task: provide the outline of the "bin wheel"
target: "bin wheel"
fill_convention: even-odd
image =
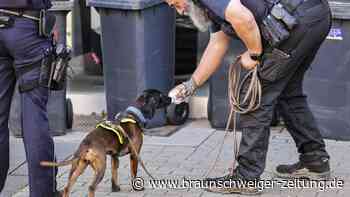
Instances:
[[[184,102],[180,104],[172,104],[167,107],[167,120],[169,124],[174,125],[180,125],[184,124],[187,120],[189,116],[189,104],[185,102]]]
[[[73,109],[73,105],[71,99],[67,98],[69,99],[66,99],[66,123],[67,129],[72,129],[73,125],[73,115],[74,117]]]

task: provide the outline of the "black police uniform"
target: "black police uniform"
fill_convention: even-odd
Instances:
[[[38,22],[24,17],[9,15],[0,11],[0,16],[11,16],[13,20],[13,24],[0,28],[0,191],[3,189],[6,179],[9,167],[9,134],[8,123],[11,99],[13,94],[16,80],[22,85],[39,79],[41,61],[45,56],[45,51],[52,46],[52,41],[48,38],[40,37],[38,33]],[[54,196],[55,186],[55,169],[42,167],[38,163],[43,160],[54,161],[54,143],[52,138],[49,133],[49,128],[46,105],[48,98],[48,89],[43,87],[35,87],[20,94],[21,100],[21,121],[26,155],[28,166],[30,193],[30,197],[49,197]],[[5,9],[17,12],[29,13],[35,16],[39,16],[39,10],[51,8],[50,0],[0,0],[0,9]]]
[[[268,146],[270,131],[270,125],[275,105],[278,100],[281,112],[287,128],[294,140],[300,154],[300,160],[310,162],[330,157],[325,150],[325,144],[319,130],[314,118],[308,106],[306,98],[303,92],[303,80],[305,72],[310,66],[321,44],[325,39],[330,29],[331,23],[331,19],[329,6],[326,0],[306,0],[298,7],[294,13],[299,19],[299,23],[291,32],[291,36],[277,47],[287,55],[282,58],[277,58],[270,54],[272,47],[268,44],[267,40],[262,39],[264,51],[263,62],[259,67],[259,76],[262,83],[262,96],[261,107],[257,110],[240,116],[240,124],[242,128],[242,136],[238,158],[238,165],[236,172],[248,179],[254,179],[259,178],[264,171]],[[227,34],[234,36],[234,31],[227,21],[225,21],[225,10],[230,0],[222,0],[218,1],[206,0],[199,0],[199,3],[208,10],[209,17],[214,23],[211,29],[213,33],[221,30]],[[253,14],[260,28],[263,20],[270,12],[272,0],[246,0],[241,1]]]

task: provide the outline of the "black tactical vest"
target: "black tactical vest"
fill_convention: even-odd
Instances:
[[[266,2],[269,0],[242,0],[241,2],[245,7],[251,11],[255,18],[259,26],[261,24],[264,17],[268,15],[270,5]],[[229,35],[236,37],[236,34],[230,23],[225,20],[224,18],[217,16],[213,10],[208,6],[200,0],[196,0],[195,2],[199,3],[199,5],[203,8],[207,10],[208,17],[216,24],[221,26],[222,31]]]
[[[34,10],[45,9],[49,9],[51,6],[51,0],[0,0],[0,8],[5,9],[23,9]]]

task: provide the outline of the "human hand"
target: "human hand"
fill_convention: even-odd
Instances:
[[[255,68],[259,63],[259,62],[252,59],[251,57],[251,53],[248,51],[244,52],[240,57],[242,58],[240,58],[241,60],[241,64],[245,69],[250,70]]]
[[[185,101],[191,96],[195,93],[195,91],[197,88],[197,86],[193,79],[191,77],[191,79],[178,85],[171,90],[168,95],[168,96],[172,98],[172,102],[176,104],[179,104]]]

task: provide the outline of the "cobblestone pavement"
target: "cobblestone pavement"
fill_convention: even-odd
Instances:
[[[225,132],[212,130],[207,121],[201,120],[191,123],[170,137],[162,137],[146,136],[141,155],[145,162],[149,170],[157,179],[176,180],[181,184],[184,178],[194,180],[203,178],[205,174],[211,166],[218,153],[218,144],[220,144]],[[126,196],[131,197],[207,197],[225,196],[207,192],[201,189],[195,187],[199,184],[193,184],[194,188],[170,188],[176,183],[168,184],[168,188],[153,188],[150,180],[141,168],[139,170],[139,176],[143,178],[145,190],[137,192],[133,191],[130,183],[129,162],[129,156],[121,158],[119,172],[119,178],[121,186],[121,192],[111,193],[111,178],[110,165],[108,165],[106,173],[96,192],[96,197],[122,197]],[[350,196],[350,187],[349,183],[350,179],[350,154],[346,154],[350,149],[350,142],[344,142],[327,140],[327,149],[331,156],[332,177],[345,182],[343,188],[328,188],[322,191],[322,187],[310,188],[285,188],[281,185],[264,190],[261,196],[283,196],[288,197],[301,196],[305,197],[342,196]],[[277,164],[282,163],[296,162],[298,158],[293,140],[286,131],[279,133],[276,128],[271,135],[266,170],[261,179],[268,180],[272,178],[272,171]],[[218,162],[210,176],[219,176],[227,173],[233,158],[233,139],[232,134],[229,134]],[[92,180],[93,176],[91,169],[87,169],[75,185],[71,194],[72,197],[86,197],[89,184]],[[56,143],[63,143],[68,142],[77,144],[81,141],[82,135],[86,135],[86,132],[74,132],[61,137],[54,138]],[[62,188],[66,182],[70,166],[60,168],[58,178],[59,188]],[[28,187],[24,187],[17,192],[13,197],[28,197]],[[70,151],[73,152],[75,148]]]

